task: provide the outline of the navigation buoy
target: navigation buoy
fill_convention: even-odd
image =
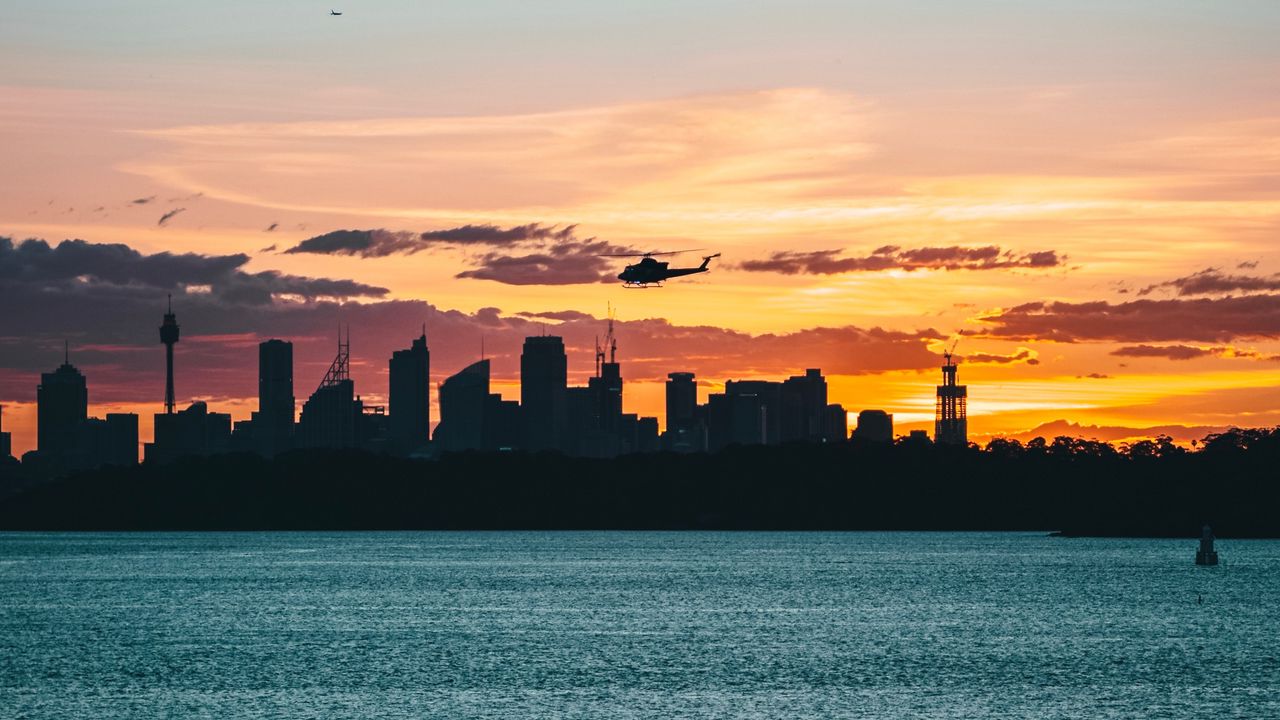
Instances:
[[[1203,525],[1199,548],[1197,552],[1195,561],[1197,565],[1213,566],[1218,564],[1218,554],[1214,548],[1214,536],[1209,525]]]

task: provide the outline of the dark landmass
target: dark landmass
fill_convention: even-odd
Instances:
[[[550,453],[461,453],[434,460],[409,460],[355,451],[294,451],[270,460],[247,454],[192,458],[166,465],[100,469],[53,481],[23,483],[20,465],[0,467],[0,481],[10,492],[0,503],[0,529],[64,530],[629,529],[830,530],[1055,530],[1071,536],[1195,537],[1205,522],[1221,537],[1280,537],[1280,429],[1236,430],[1209,436],[1193,453],[1164,440],[1123,446],[1063,437],[1050,442],[994,441],[984,449],[907,442],[735,447],[714,455],[645,454],[606,460],[572,458]]]

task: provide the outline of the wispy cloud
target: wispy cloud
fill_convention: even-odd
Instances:
[[[970,247],[951,246],[904,249],[897,246],[883,246],[864,256],[842,257],[842,250],[794,251],[775,251],[767,259],[743,261],[737,265],[739,269],[756,272],[773,272],[790,275],[799,274],[827,275],[854,272],[876,272],[896,269],[909,271],[923,269],[962,270],[990,270],[1010,268],[1051,268],[1063,265],[1066,259],[1053,250],[1025,253],[1004,252],[998,246]]]

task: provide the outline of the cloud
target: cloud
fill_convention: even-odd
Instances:
[[[273,222],[265,228],[264,228],[263,232],[273,232],[279,227],[279,223]]]
[[[566,241],[574,239],[577,225],[572,224],[561,228],[555,225],[547,226],[537,223],[532,223],[503,229],[498,226],[490,224],[468,225],[450,229],[424,232],[420,237],[423,242],[429,244],[436,243],[458,245],[490,245],[494,246],[511,245],[537,240]]]
[[[1213,295],[1237,292],[1266,292],[1280,290],[1280,273],[1264,277],[1240,275],[1224,275],[1219,269],[1211,267],[1193,274],[1145,287],[1138,292],[1138,296],[1146,296],[1157,290],[1172,289],[1178,297]],[[1242,263],[1239,267],[1253,267],[1257,264]]]
[[[1076,303],[1066,302],[1033,302],[994,312],[978,319],[987,325],[981,333],[986,336],[1022,340],[1046,340],[1059,342],[1100,341],[1139,343],[1182,341],[1220,343],[1243,338],[1280,338],[1280,294],[1265,294],[1237,297],[1153,300],[1147,299],[1116,303],[1101,301]]]
[[[1188,360],[1217,354],[1217,348],[1205,348],[1183,345],[1161,346],[1144,345],[1125,346],[1112,351],[1110,355],[1122,357],[1153,357],[1166,358],[1172,360]]]
[[[1112,379],[1114,376],[1107,374],[1095,372],[1093,372],[1083,375],[1077,375],[1076,377],[1079,379]]]
[[[575,310],[563,310],[559,311],[554,311],[532,312],[524,311],[515,313],[518,317],[547,319],[558,321],[583,320],[595,320],[594,316]]]
[[[632,248],[614,245],[607,242],[590,239],[558,242],[536,252],[516,255],[499,252],[486,253],[472,260],[476,268],[458,273],[455,277],[489,280],[511,285],[559,285],[610,282],[615,280],[619,271],[616,260],[602,256],[636,252]]]
[[[408,255],[439,247],[552,247],[583,242],[575,237],[576,225],[560,226],[532,223],[505,228],[489,224],[471,224],[453,228],[417,233],[382,229],[360,230],[337,230],[307,239],[283,252],[289,254],[303,253],[343,255],[371,258],[400,254]]]
[[[1187,360],[1205,357],[1218,357],[1273,361],[1280,359],[1280,355],[1268,355],[1255,350],[1243,349],[1230,346],[1218,346],[1202,347],[1183,345],[1157,346],[1143,345],[1125,346],[1112,351],[1111,355],[1123,357],[1147,357],[1166,358],[1172,360]]]
[[[130,204],[139,205],[147,204],[155,200],[156,196],[152,195],[152,196],[143,197],[132,200]]]
[[[414,233],[379,229],[370,230],[337,230],[307,239],[295,246],[284,250],[285,254],[309,253],[343,255],[366,257],[381,257],[397,253],[413,253],[425,248],[417,242],[417,237]]]
[[[756,272],[774,272],[784,274],[818,274],[825,275],[854,272],[875,272],[896,269],[911,271],[921,269],[964,270],[988,270],[1008,268],[1047,268],[1061,266],[1065,261],[1065,257],[1052,250],[1018,254],[992,246],[966,248],[958,246],[905,249],[891,245],[878,248],[867,256],[841,257],[843,250],[793,251],[776,251],[765,260],[748,260],[737,265],[738,269]]]
[[[182,295],[197,292],[231,304],[265,304],[280,296],[308,301],[325,298],[381,297],[388,290],[352,281],[302,277],[283,274],[276,271],[247,272],[242,269],[251,259],[245,254],[224,255],[176,254],[165,252],[145,255],[123,244],[97,244],[79,240],[66,240],[52,247],[42,240],[30,239],[16,244],[9,238],[0,237],[0,278],[8,289],[40,296],[63,294],[93,303],[109,297],[144,297],[157,298],[170,293]]]
[[[186,210],[186,208],[177,208],[163,214],[159,219],[157,223],[158,226],[164,226],[170,219]]]
[[[1015,353],[1008,355],[1004,355],[984,353],[974,353],[963,357],[966,362],[972,364],[1015,364],[1024,363],[1028,365],[1036,365],[1040,364],[1035,351],[1024,347],[1019,347]]]

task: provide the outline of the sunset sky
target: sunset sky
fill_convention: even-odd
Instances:
[[[1273,0],[825,2],[359,1],[332,5],[290,0],[205,2],[51,0],[6,6],[0,35],[0,399],[16,455],[35,446],[35,385],[62,361],[64,339],[89,383],[91,413],[140,412],[144,440],[163,401],[164,358],[157,331],[169,292],[183,332],[176,359],[179,406],[200,398],[242,420],[256,407],[256,342],[273,336],[294,341],[299,406],[325,373],[339,323],[350,324],[356,390],[372,403],[385,399],[387,358],[427,327],[434,385],[479,357],[482,336],[501,391],[514,399],[522,337],[543,332],[566,336],[572,384],[584,384],[609,305],[615,309],[627,411],[662,417],[662,381],[669,371],[696,371],[703,397],[731,378],[781,378],[818,366],[828,375],[832,402],[893,412],[899,430],[930,426],[941,351],[959,337],[960,381],[969,385],[971,439],[1024,432],[1056,420],[1102,427],[1103,440],[1141,435],[1145,427],[1186,426],[1186,439],[1224,425],[1280,425],[1280,3]],[[600,253],[706,247],[675,259],[681,265],[720,251],[711,272],[649,290],[625,290],[614,278],[625,263]]]

